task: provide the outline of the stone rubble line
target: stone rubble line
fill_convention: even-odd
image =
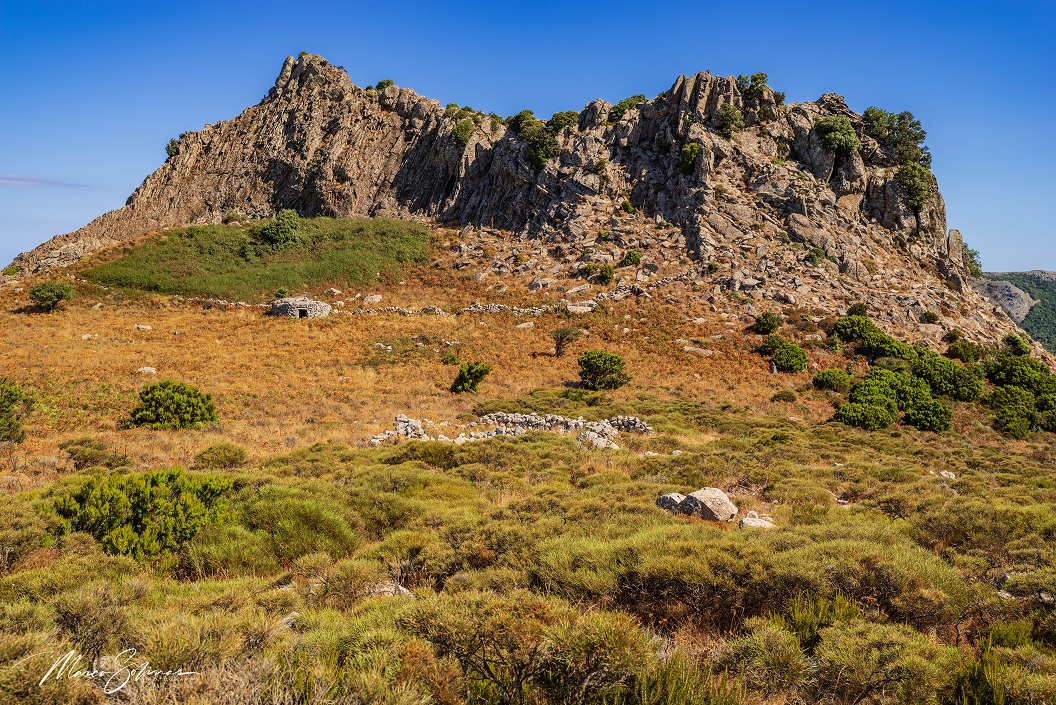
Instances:
[[[433,440],[461,445],[467,442],[481,440],[498,436],[520,436],[532,430],[563,432],[580,431],[576,441],[595,448],[620,448],[613,441],[620,432],[648,433],[654,429],[635,416],[616,416],[597,422],[588,422],[581,417],[570,418],[552,414],[543,415],[495,412],[481,417],[475,422],[468,424],[467,429],[483,425],[497,425],[495,429],[462,433],[453,439],[440,434],[434,438],[425,432],[423,422],[401,414],[395,417],[394,428],[373,436],[366,444],[374,448],[393,439],[402,437],[414,440]]]

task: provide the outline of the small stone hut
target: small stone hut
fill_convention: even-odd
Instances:
[[[310,299],[304,296],[278,299],[270,303],[270,315],[304,318],[324,317],[330,315],[332,308],[327,303]]]

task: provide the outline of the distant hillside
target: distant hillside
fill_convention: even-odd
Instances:
[[[1038,270],[1024,272],[998,273],[986,273],[988,279],[1008,282],[1022,290],[1038,301],[1020,321],[1020,326],[1035,339],[1051,351],[1056,351],[1056,273]]]

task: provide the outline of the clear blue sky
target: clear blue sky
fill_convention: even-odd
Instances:
[[[557,110],[578,109],[597,96],[613,102],[637,92],[652,96],[668,88],[679,74],[707,70],[724,75],[764,71],[790,101],[811,101],[828,91],[842,94],[859,113],[870,105],[913,112],[927,129],[936,173],[947,204],[950,227],[959,228],[989,270],[1056,269],[1052,205],[1056,200],[1056,88],[1056,4],[1051,0],[1005,2],[894,0],[882,3],[806,2],[494,2],[477,3],[351,2],[77,2],[0,0],[0,45],[7,62],[0,76],[0,262],[121,205],[140,182],[163,162],[168,138],[232,116],[264,97],[287,55],[309,50],[345,67],[354,82],[363,86],[387,77],[426,96],[507,115],[528,107],[544,117]]]

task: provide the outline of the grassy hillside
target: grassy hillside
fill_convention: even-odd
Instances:
[[[1032,307],[1020,326],[1035,339],[1051,351],[1056,352],[1056,281],[1047,280],[1027,273],[1005,273],[1001,274],[986,274],[989,278],[1008,281],[1041,302]]]
[[[302,220],[293,241],[282,247],[268,241],[261,233],[269,224],[200,226],[168,231],[130,249],[117,259],[85,270],[84,277],[102,286],[167,294],[198,295],[229,300],[256,302],[272,299],[280,289],[292,292],[362,284],[395,277],[402,264],[427,262],[431,238],[426,228],[409,222],[384,219],[340,219],[316,218]]]
[[[550,313],[529,319],[506,313],[452,316],[357,316],[275,320],[253,309],[192,304],[78,284],[78,297],[54,313],[24,314],[19,293],[0,291],[0,376],[33,393],[37,407],[24,421],[28,437],[4,456],[0,490],[0,686],[5,702],[46,703],[525,703],[722,704],[800,703],[1046,703],[1056,698],[1056,452],[1049,436],[1056,382],[1011,340],[1001,349],[959,348],[966,364],[893,340],[860,315],[825,321],[811,311],[786,309],[775,340],[755,335],[751,315],[704,318],[661,300],[613,302],[589,314]],[[618,435],[619,449],[597,450],[547,431],[457,445],[417,441],[371,449],[362,443],[401,413],[431,420],[428,431],[452,436],[478,416],[495,411],[552,413],[595,420],[619,414],[642,416],[656,432]],[[110,696],[83,679],[39,680],[49,664],[24,657],[74,648],[89,656],[133,647],[156,668],[193,670],[196,675],[134,683]],[[164,377],[189,382],[212,394],[220,422],[188,430],[120,429],[145,382]],[[396,305],[458,307],[489,298],[483,283],[430,267],[403,286],[371,284]],[[727,491],[742,518],[751,510],[774,517],[773,529],[752,529],[665,513],[655,505],[659,495],[711,486]],[[631,382],[609,393],[576,389],[578,355],[591,348],[622,355]],[[447,354],[493,366],[476,395],[448,392],[457,368],[442,361]],[[886,412],[886,428],[871,432],[832,421],[837,406]],[[764,349],[776,358],[801,345],[808,369],[771,375]],[[587,332],[556,357],[550,333],[571,325]],[[916,411],[949,409],[952,430],[936,434]],[[827,369],[834,391],[813,385],[812,376]],[[713,351],[705,357],[685,351],[685,343]]]

